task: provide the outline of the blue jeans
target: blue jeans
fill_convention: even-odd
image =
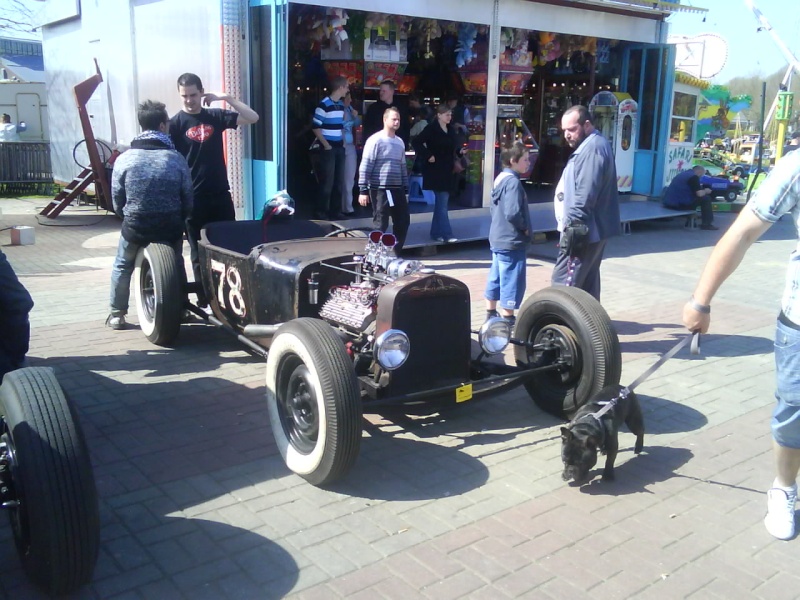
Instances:
[[[778,320],[776,325],[775,348],[776,388],[775,396],[777,401],[772,415],[771,426],[774,440],[781,446],[794,449],[800,449],[800,330],[788,326]]]
[[[112,268],[110,298],[110,304],[111,314],[115,316],[123,316],[127,314],[129,306],[130,287],[131,277],[135,267],[136,257],[142,246],[128,241],[124,237],[120,236],[117,255]],[[176,254],[176,258],[182,256],[182,239],[172,244]],[[182,264],[179,269],[179,273],[184,273]]]
[[[452,230],[449,220],[448,211],[449,191],[434,191],[435,201],[433,216],[431,223],[430,234],[431,238],[442,238],[446,240],[453,237]]]
[[[521,305],[526,288],[526,247],[516,250],[492,251],[492,260],[484,296],[487,300],[498,301],[499,307],[509,310],[517,310]]]

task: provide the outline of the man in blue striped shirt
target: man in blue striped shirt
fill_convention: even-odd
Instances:
[[[345,160],[345,151],[343,137],[344,105],[341,101],[349,89],[348,79],[342,75],[331,80],[331,93],[318,104],[313,117],[313,133],[324,149],[320,157],[317,175],[320,188],[316,206],[315,217],[319,219],[338,218],[341,195],[341,186],[344,178]]]
[[[393,223],[393,232],[397,240],[396,249],[397,255],[401,253],[410,224],[410,216],[407,196],[408,190],[408,175],[405,158],[405,143],[396,133],[402,123],[399,110],[392,106],[384,112],[383,119],[384,128],[367,139],[363,151],[362,160],[359,170],[359,204],[364,207],[371,203],[373,207],[373,228],[387,232],[390,215]]]

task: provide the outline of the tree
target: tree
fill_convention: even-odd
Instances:
[[[34,28],[34,12],[25,0],[3,0],[0,4],[0,35],[15,37],[24,33],[25,37],[29,37]]]

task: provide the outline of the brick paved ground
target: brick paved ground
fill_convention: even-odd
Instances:
[[[702,357],[679,354],[639,388],[648,430],[643,455],[632,457],[632,435],[622,434],[616,482],[573,488],[560,481],[559,422],[536,409],[521,389],[442,414],[414,418],[391,413],[366,416],[360,459],[349,477],[329,491],[314,488],[286,470],[273,443],[263,397],[264,364],[223,334],[199,323],[185,326],[175,349],[155,348],[136,328],[116,333],[104,327],[110,271],[120,224],[87,208],[71,208],[49,228],[36,224],[35,201],[0,201],[0,226],[35,225],[36,245],[12,248],[7,232],[0,233],[0,244],[35,299],[31,364],[52,366],[78,409],[88,440],[101,500],[102,548],[93,583],[75,597],[128,599],[219,598],[554,598],[796,598],[799,594],[800,541],[776,542],[763,529],[764,491],[772,479],[768,421],[773,390],[772,333],[787,257],[794,247],[791,223],[780,222],[753,248],[741,269],[723,288],[714,304],[713,335],[704,336]],[[669,222],[636,225],[634,234],[612,240],[603,269],[603,303],[619,330],[623,353],[623,383],[629,383],[682,335],[678,315],[719,232],[691,231]],[[488,251],[483,243],[450,249],[425,261],[465,281],[473,291],[474,320],[480,322]],[[21,572],[6,521],[0,521],[0,600],[38,598]],[[552,264],[532,257],[528,264],[529,293],[547,284]],[[719,225],[729,225],[732,215],[717,215]]]

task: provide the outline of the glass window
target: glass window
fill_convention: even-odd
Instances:
[[[692,142],[694,135],[694,119],[679,118],[674,116],[671,121],[670,136],[670,141],[675,142]]]
[[[695,119],[696,115],[697,96],[696,95],[679,92],[674,92],[673,109],[673,116]]]

